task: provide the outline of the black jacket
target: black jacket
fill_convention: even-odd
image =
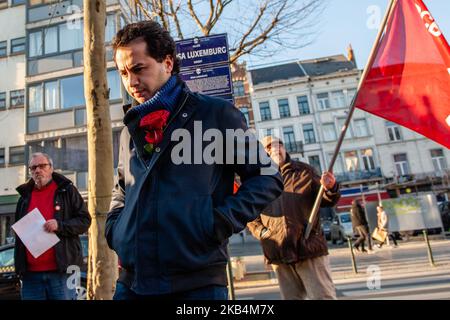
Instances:
[[[314,223],[312,231],[308,240],[304,241],[304,232],[317,195],[320,188],[320,177],[309,164],[291,160],[288,155],[287,162],[280,169],[284,182],[284,190],[281,196],[270,204],[256,220],[247,225],[255,238],[260,240],[267,264],[288,264],[327,255],[328,251],[327,243],[320,225],[319,215]],[[337,182],[333,190],[325,192],[320,207],[334,207],[340,198],[339,186]],[[261,232],[265,227],[267,231],[261,239]]]
[[[351,219],[353,228],[355,228],[359,226],[368,226],[368,224],[365,213],[364,208],[360,205],[352,205],[352,207],[350,211],[351,213]]]
[[[56,211],[54,217],[58,224],[58,229],[55,233],[61,240],[55,245],[56,261],[59,272],[65,273],[70,265],[82,266],[82,257],[81,244],[79,239],[79,235],[85,233],[89,228],[91,222],[91,218],[84,202],[78,191],[71,181],[62,175],[54,172],[53,179],[57,185],[57,189],[55,192],[54,204],[55,208],[59,205],[60,210]],[[19,220],[29,212],[28,208],[32,192],[35,184],[32,178],[28,182],[20,186],[16,189],[20,195],[15,214],[15,221]],[[18,236],[16,236],[15,247],[15,269],[17,274],[22,275],[27,271],[27,266],[26,249]]]
[[[190,92],[184,84],[180,101],[172,113],[162,141],[148,162],[143,153],[144,135],[138,127],[139,119],[130,117],[128,112],[123,120],[126,125],[121,134],[119,156],[118,175],[106,224],[106,236],[108,244],[118,255],[121,265],[131,277],[127,283],[133,291],[139,294],[164,294],[189,290],[209,285],[226,285],[227,237],[244,229],[249,221],[254,220],[263,208],[280,195],[283,187],[280,175],[276,170],[264,176],[261,163],[248,164],[248,144],[234,148],[235,154],[246,155],[246,164],[205,164],[202,158],[200,164],[174,163],[173,156],[180,154],[179,141],[171,141],[172,133],[176,134],[175,129],[182,129],[180,141],[187,143],[191,161],[196,157],[194,123],[202,126],[200,136],[208,129],[217,129],[224,138],[226,129],[247,129],[244,115],[230,103],[224,100]],[[237,194],[233,195],[233,184],[236,172],[241,178],[242,184]],[[203,142],[203,149],[212,142]]]

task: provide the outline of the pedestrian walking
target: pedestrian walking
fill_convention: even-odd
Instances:
[[[388,237],[393,241],[395,248],[398,245],[394,235],[393,234],[389,232],[389,221],[388,216],[385,211],[383,207],[384,206],[379,205],[378,207],[377,205],[377,226],[379,230],[382,230],[386,232],[387,236],[385,240],[385,241],[378,243],[377,246],[378,248],[382,248],[383,244],[385,243]]]
[[[359,252],[364,252],[369,254],[373,253],[371,242],[369,236],[369,227],[368,222],[366,218],[365,211],[358,200],[354,199],[352,202],[351,213],[351,219],[354,230],[358,235],[358,239],[354,242],[354,249]],[[369,251],[365,250],[365,242],[367,242],[368,247]]]

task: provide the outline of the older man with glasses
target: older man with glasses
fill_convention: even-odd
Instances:
[[[76,188],[69,179],[53,171],[53,160],[45,153],[33,153],[30,158],[29,168],[31,176],[28,182],[18,187],[17,190],[20,196],[17,206],[15,217],[17,221],[36,208],[40,211],[46,221],[44,228],[46,232],[54,233],[61,239],[56,245],[36,258],[31,254],[18,237],[16,237],[15,248],[15,269],[22,281],[21,295],[23,300],[75,300],[75,288],[69,287],[67,281],[68,277],[67,270],[68,266],[81,266],[82,262],[81,244],[78,236],[87,231],[91,223],[91,219],[83,199]]]

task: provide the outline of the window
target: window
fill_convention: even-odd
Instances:
[[[42,55],[42,32],[40,31],[36,31],[38,32],[33,32],[29,34],[29,56],[32,57],[38,56]]]
[[[116,24],[115,19],[116,21],[116,16],[114,15],[108,15],[107,18],[107,22],[105,32],[105,42],[111,42],[114,37],[116,33]]]
[[[278,99],[278,104],[279,108],[280,118],[283,118],[290,117],[290,112],[288,99],[280,99],[279,101]]]
[[[110,91],[109,99],[111,100],[115,100],[122,99],[121,88],[121,81],[118,74],[116,70],[112,70],[107,72],[107,78],[108,84]]]
[[[342,163],[342,157],[339,153],[334,164],[333,168],[333,172],[338,173],[343,173],[344,171],[344,169]],[[329,161],[328,163],[330,163],[333,155],[333,153],[329,153],[328,155]]]
[[[398,154],[394,155],[394,161],[398,177],[399,176],[403,176],[409,174],[409,167],[407,159],[407,155],[403,153],[404,154]]]
[[[59,25],[59,36],[60,52],[83,48],[83,34],[84,26],[81,20],[81,22],[77,24],[73,24],[65,23]]]
[[[234,95],[237,96],[244,96],[245,94],[244,85],[243,81],[234,81],[233,84]]]
[[[56,27],[50,27],[45,29],[44,30],[44,53],[47,54],[58,52],[58,28]]]
[[[64,78],[60,80],[60,88],[61,108],[64,109],[79,106],[85,105],[84,89],[83,76],[76,76],[74,77]]]
[[[359,170],[359,163],[358,156],[356,151],[349,151],[344,153],[344,157],[345,165],[346,170],[350,172]]]
[[[330,108],[329,94],[327,93],[321,93],[317,95],[317,99],[319,108],[319,110],[325,110]]]
[[[344,126],[346,119],[347,118],[337,118],[337,126],[340,133],[341,131]],[[345,139],[352,138],[352,133],[351,126],[349,123],[349,126],[346,131],[345,138]]]
[[[0,44],[0,57],[4,57],[7,56],[7,41],[1,41]]]
[[[54,82],[48,82],[44,84],[45,96],[44,94],[45,100],[45,111],[54,110],[58,108],[58,85],[57,81],[52,81]]]
[[[14,165],[24,165],[25,163],[25,146],[19,146],[15,147],[10,147],[9,152],[9,164]]]
[[[16,90],[10,92],[10,108],[16,107],[20,107],[24,106],[24,90]]]
[[[12,39],[11,42],[11,54],[15,54],[24,53],[25,51],[25,37],[21,37],[23,38]]]
[[[249,125],[249,111],[247,106],[242,106],[239,108],[242,113],[243,113],[246,120],[247,125]]]
[[[328,124],[323,124],[322,128],[323,128],[324,141],[334,141],[337,139],[335,127],[334,123],[326,123]]]
[[[3,92],[1,93],[0,94],[0,109],[5,109],[6,107],[6,94],[7,93]]]
[[[345,97],[343,91],[334,91],[331,93],[332,99],[332,104],[334,108],[342,108],[346,107]]]
[[[431,150],[430,150],[433,166],[435,171],[442,171],[447,169],[447,165],[443,150],[444,149],[433,149]]]
[[[299,109],[299,114],[302,115],[309,114],[310,112],[309,104],[307,96],[300,96],[296,98],[298,99],[297,100]]]
[[[263,129],[263,137],[268,136],[273,136],[273,129],[271,128],[266,128],[268,129]]]
[[[366,119],[357,119],[359,120],[355,120],[353,125],[354,133],[356,137],[365,137],[369,135],[368,130],[367,123]]]
[[[365,149],[361,150],[361,156],[363,164],[365,170],[375,170],[375,166],[373,154],[373,150],[371,149]]]
[[[0,167],[3,167],[5,164],[5,150],[4,148],[0,148]]]
[[[260,109],[261,119],[261,121],[270,120],[271,120],[271,113],[270,109],[269,102],[261,102],[259,105]]]
[[[283,137],[284,145],[287,151],[288,152],[292,152],[296,150],[295,138],[294,131],[292,126],[288,127],[283,128]]]
[[[402,138],[399,126],[397,124],[387,121],[386,124],[388,135],[390,141],[397,141],[402,140]]]
[[[38,112],[42,112],[43,110],[43,98],[42,85],[36,85],[38,86],[33,86],[29,88],[29,112],[31,113]]]
[[[350,105],[356,93],[356,89],[348,89],[347,92],[348,105]]]
[[[315,135],[314,131],[313,124],[304,124],[303,126],[303,130],[304,140],[305,144],[309,144],[314,143],[316,142]]]
[[[316,170],[316,172],[320,174],[322,171],[321,167],[320,160],[319,156],[315,155],[313,156],[309,156],[308,159],[309,164]]]
[[[13,6],[23,4],[27,3],[26,2],[26,0],[12,0],[12,4]]]

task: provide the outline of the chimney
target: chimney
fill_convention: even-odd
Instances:
[[[354,65],[356,69],[357,67],[356,61],[353,49],[350,43],[347,49],[347,57],[348,61],[351,61]]]

